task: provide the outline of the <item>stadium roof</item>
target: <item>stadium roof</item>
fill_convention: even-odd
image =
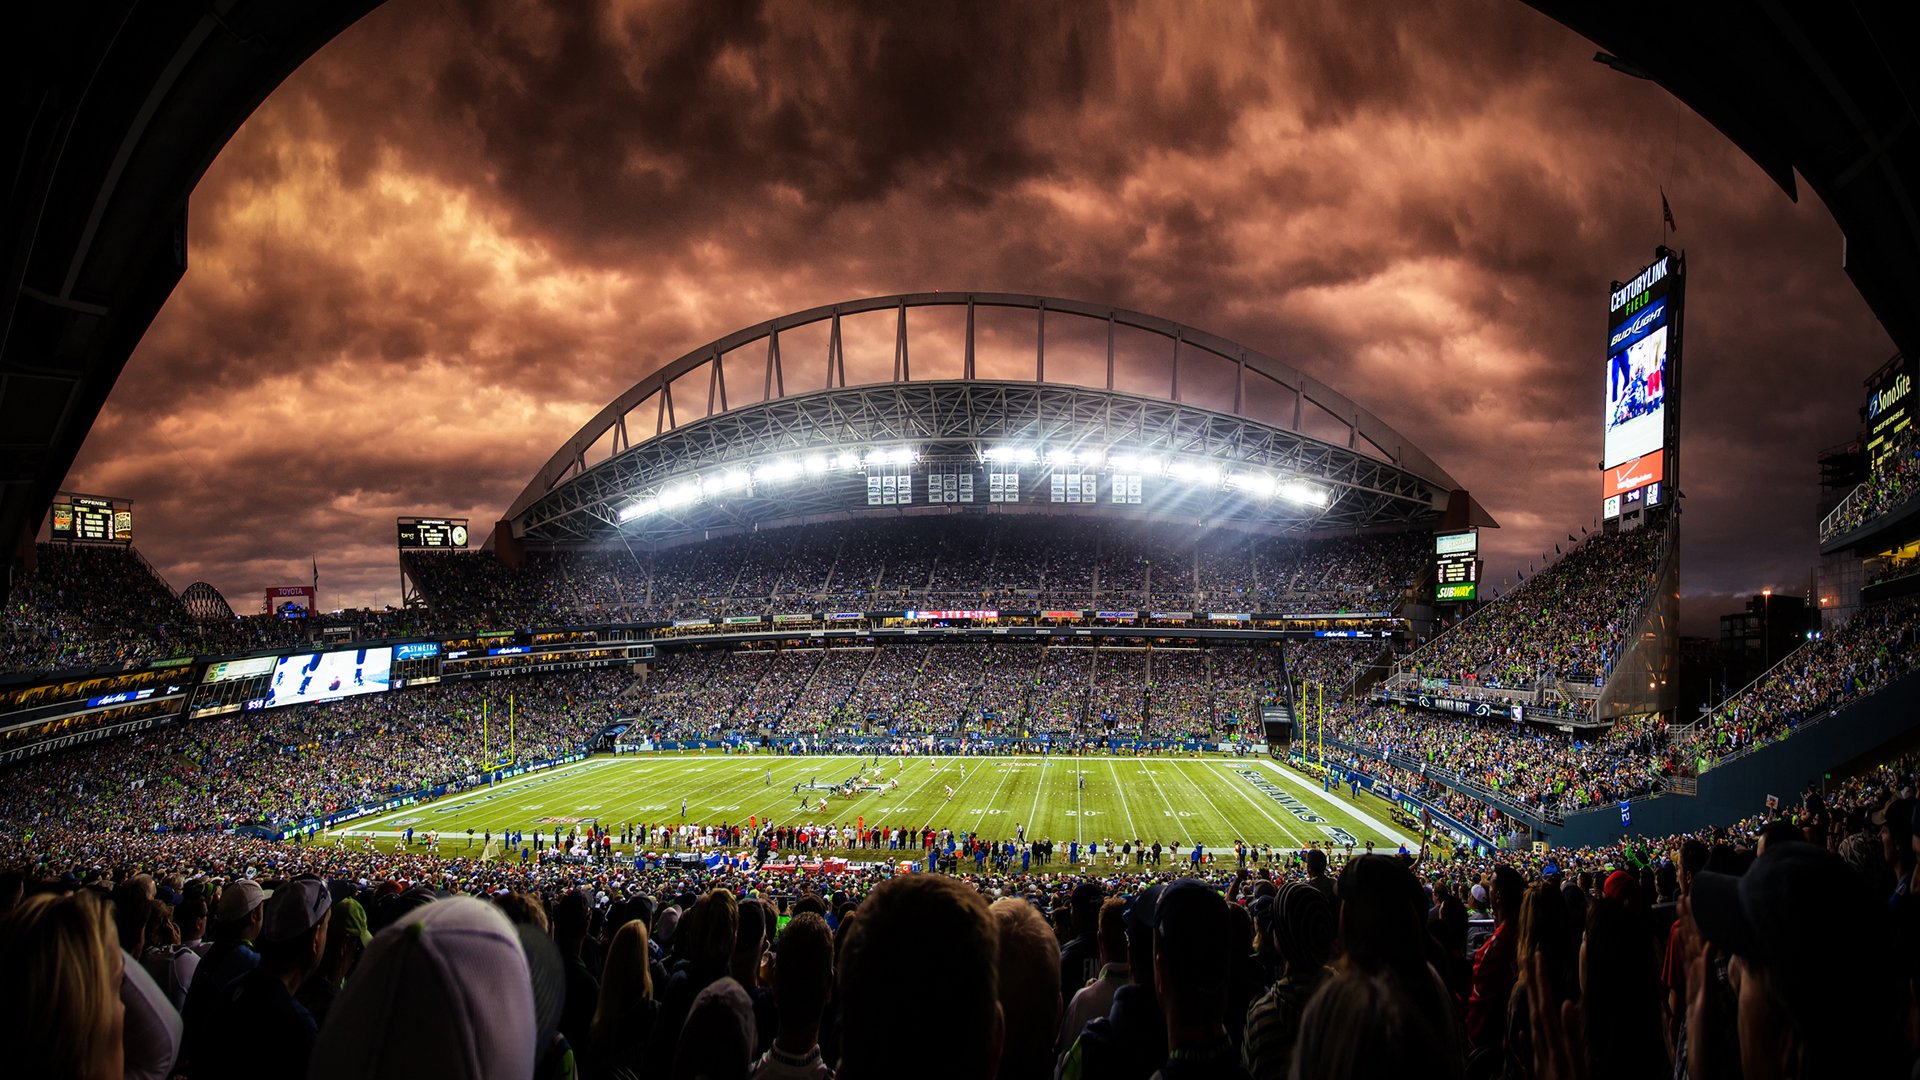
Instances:
[[[1083,513],[1089,508],[1259,528],[1323,532],[1436,523],[1459,485],[1426,454],[1354,401],[1266,354],[1171,320],[1102,305],[1022,293],[918,293],[870,298],[809,309],[756,324],[689,351],[629,388],[566,441],[515,500],[506,517],[515,539],[531,543],[662,542],[710,530],[933,505],[988,507],[993,473],[1020,475],[1021,495],[1005,503]],[[978,377],[976,316],[983,308],[1031,312],[1031,378]],[[915,379],[909,312],[928,308],[965,309],[964,330],[941,346],[959,354],[960,378]],[[892,378],[863,385],[847,385],[844,320],[875,314],[892,322]],[[1083,344],[1105,343],[1104,378],[1093,386],[1048,380],[1048,344],[1070,334]],[[1150,394],[1117,389],[1117,342],[1121,334],[1160,343],[1158,370],[1142,373],[1140,357],[1129,354],[1126,376],[1157,379],[1165,390]],[[799,360],[783,342],[816,323],[826,326],[826,359]],[[1495,525],[1486,512],[1464,496],[1461,524]],[[1115,481],[1134,477],[1146,490],[1116,493]],[[790,390],[810,374],[810,390]]]
[[[347,0],[322,4],[240,0],[211,4],[189,0],[92,0],[72,4],[23,4],[6,14],[7,111],[17,133],[0,153],[9,184],[0,231],[5,240],[0,289],[0,537],[29,544],[126,361],[187,267],[187,199],[210,163],[256,106],[304,60],[379,1]]]
[[[1899,350],[1920,356],[1920,140],[1920,63],[1916,63],[1916,22],[1912,4],[1689,4],[1658,0],[1619,0],[1604,5],[1575,0],[1526,0],[1529,4],[1605,49],[1595,58],[1629,75],[1654,80],[1724,134],[1797,202],[1796,171],[1827,207],[1844,233],[1844,268]]]

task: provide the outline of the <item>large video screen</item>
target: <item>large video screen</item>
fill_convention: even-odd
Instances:
[[[1605,393],[1603,468],[1609,468],[1664,449],[1666,439],[1666,405],[1669,386],[1669,258],[1662,258],[1642,272],[1634,281],[1611,294]]]
[[[264,703],[267,708],[325,701],[356,695],[386,691],[390,685],[391,647],[291,655],[279,658]]]

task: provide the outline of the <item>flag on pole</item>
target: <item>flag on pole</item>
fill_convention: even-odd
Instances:
[[[1660,190],[1663,218],[1666,229],[1671,232],[1677,233],[1677,226],[1668,201],[1663,189]]]

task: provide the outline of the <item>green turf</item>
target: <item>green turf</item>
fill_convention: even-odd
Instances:
[[[614,829],[623,823],[680,824],[683,797],[689,824],[746,823],[750,817],[779,824],[853,824],[863,815],[868,826],[948,828],[1008,840],[1023,823],[1028,839],[1053,838],[1063,858],[1067,840],[1177,842],[1185,853],[1196,841],[1227,857],[1235,840],[1293,848],[1350,835],[1357,844],[1418,846],[1416,834],[1393,823],[1385,803],[1366,795],[1357,805],[1343,794],[1323,794],[1317,781],[1261,758],[1001,757],[879,758],[751,755],[635,756],[596,759],[349,823],[328,836],[366,837],[390,844],[408,828],[441,834],[441,854],[464,854],[467,829],[552,834],[554,826],[596,820]],[[810,792],[804,811],[792,786],[816,778],[821,785],[846,779],[863,768],[900,786],[849,798],[824,790]]]

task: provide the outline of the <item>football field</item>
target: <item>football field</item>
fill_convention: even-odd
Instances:
[[[478,836],[511,830],[548,835],[593,821],[617,831],[622,824],[699,824],[854,825],[891,828],[947,828],[992,839],[1012,839],[1023,825],[1028,840],[1051,838],[1063,857],[1068,842],[1146,841],[1189,851],[1196,842],[1227,858],[1236,840],[1291,850],[1323,842],[1419,847],[1417,831],[1394,823],[1387,804],[1369,795],[1351,801],[1344,792],[1324,793],[1317,780],[1262,757],[891,757],[734,755],[602,756],[348,823],[325,836],[373,837],[385,847],[407,831],[439,834],[442,854],[464,854],[468,828]]]

